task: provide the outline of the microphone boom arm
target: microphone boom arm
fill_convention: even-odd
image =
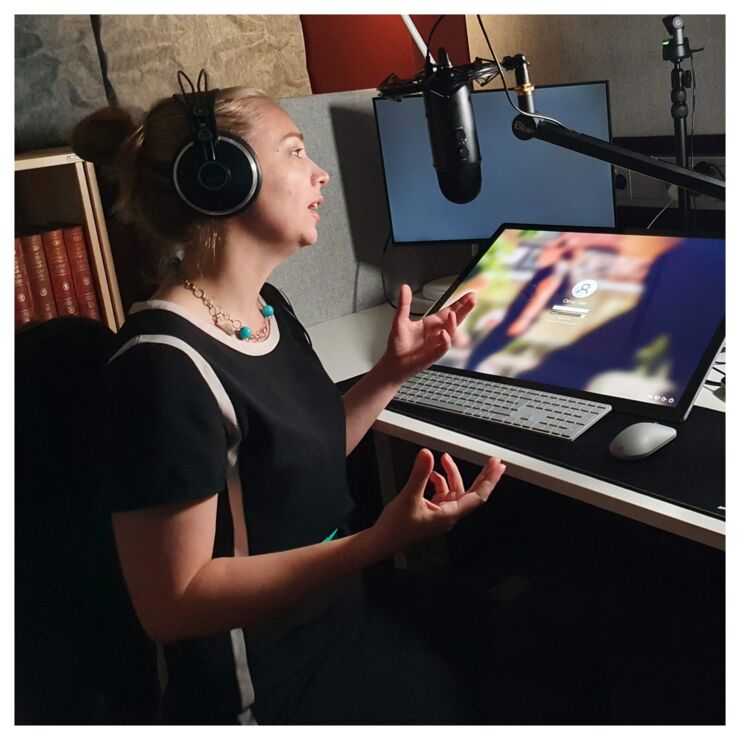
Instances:
[[[517,85],[516,89],[520,110],[530,115],[517,115],[511,125],[515,136],[523,141],[534,138],[616,165],[621,166],[644,175],[721,200],[725,200],[725,184],[723,180],[702,174],[686,168],[626,149],[610,143],[537,118],[533,96],[534,86],[530,83],[527,70],[528,62],[522,53],[503,59],[504,68],[515,71]]]
[[[725,200],[725,181],[648,156],[637,153],[610,143],[551,123],[527,116],[519,115],[513,120],[512,127],[514,135],[523,140],[535,138],[583,154],[614,165],[621,166],[644,175],[721,200]]]

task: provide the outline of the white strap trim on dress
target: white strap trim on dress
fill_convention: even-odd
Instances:
[[[241,433],[233,404],[221,382],[213,369],[203,356],[183,340],[170,335],[138,335],[127,342],[109,359],[108,364],[133,347],[148,343],[167,345],[181,350],[191,359],[212,392],[222,414],[227,436],[227,489],[233,525],[234,556],[248,556],[248,546],[246,524],[244,514],[243,497],[238,462],[238,450],[241,440]],[[255,699],[253,685],[247,662],[246,648],[243,629],[237,628],[230,631],[233,658],[235,663],[237,683],[239,688],[242,710],[238,717],[241,724],[257,724],[251,709]]]

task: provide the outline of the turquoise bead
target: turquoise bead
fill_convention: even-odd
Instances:
[[[338,528],[334,528],[336,529],[322,541],[324,542],[328,542],[332,540],[338,532]]]
[[[264,317],[270,317],[274,315],[274,309],[271,305],[267,304],[261,308],[261,312]]]
[[[246,326],[242,326],[239,330],[237,334],[238,338],[243,340],[251,337],[252,333],[250,329]]]

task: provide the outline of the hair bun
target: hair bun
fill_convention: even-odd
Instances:
[[[122,145],[136,128],[130,115],[125,109],[108,107],[96,111],[79,122],[75,127],[72,134],[72,147],[75,153],[83,159],[96,163],[110,165],[114,164]]]

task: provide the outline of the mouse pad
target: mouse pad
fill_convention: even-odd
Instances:
[[[677,438],[648,457],[637,461],[622,461],[612,458],[608,450],[609,444],[618,433],[633,423],[649,421],[645,418],[613,411],[572,442],[476,419],[392,401],[388,406],[389,410],[494,444],[627,488],[724,520],[725,516],[725,414],[695,405],[685,422],[668,425],[677,429]],[[358,376],[337,385],[343,393],[357,381]]]

